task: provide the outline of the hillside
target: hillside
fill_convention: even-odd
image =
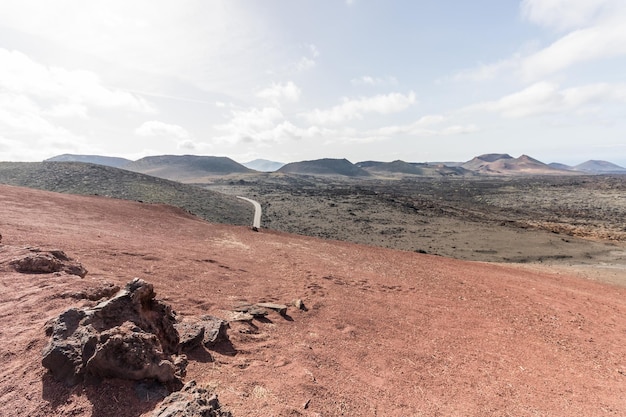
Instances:
[[[572,170],[572,167],[568,165],[560,163],[553,162],[548,164],[551,167],[555,169],[562,170]]]
[[[44,333],[45,322],[72,307],[95,306],[85,295],[114,284],[122,286],[136,276],[154,284],[157,297],[172,307],[180,318],[210,314],[230,321],[226,342],[214,348],[199,347],[189,352],[185,381],[195,380],[200,386],[218,393],[220,404],[235,416],[457,416],[512,415],[519,416],[626,415],[626,289],[578,278],[572,275],[477,263],[265,231],[255,233],[244,227],[209,224],[171,207],[97,197],[60,194],[0,185],[0,286],[0,314],[4,320],[0,336],[0,396],[5,416],[87,416],[148,417],[167,392],[159,383],[107,380],[67,387],[53,378],[41,366],[41,353],[49,338]],[[84,279],[64,273],[22,274],[9,268],[12,256],[24,247],[59,248],[89,269]],[[290,304],[284,317],[272,311],[264,318],[238,321],[233,311],[241,302],[256,303],[262,301]],[[305,310],[294,308],[292,299],[303,300]]]
[[[227,175],[237,173],[251,173],[255,171],[244,166],[227,157],[184,155],[163,155],[159,156],[151,156],[140,159],[125,166],[125,169],[175,181],[186,182],[204,182],[209,177]]]
[[[580,171],[588,173],[601,174],[626,174],[626,169],[618,165],[614,164],[610,162],[598,160],[590,160],[575,166],[571,168],[576,171]]]
[[[517,158],[514,158],[507,154],[488,154],[478,156],[463,164],[462,167],[480,174],[493,175],[571,175],[572,171],[563,170],[552,167],[527,155],[523,155]]]
[[[116,168],[123,168],[127,165],[133,161],[124,158],[94,155],[84,155],[66,154],[62,154],[45,160],[45,162],[80,162],[108,166]]]
[[[458,167],[452,167],[441,164],[415,163],[410,163],[399,160],[389,162],[367,161],[360,162],[355,165],[375,175],[388,176],[394,177],[397,176],[428,176],[432,177],[445,176],[456,176],[471,175],[471,171]]]
[[[142,201],[148,203],[163,203],[179,207],[211,222],[245,225],[249,223],[252,215],[249,205],[234,197],[163,179],[111,167],[75,162],[0,162],[0,183],[65,193],[93,195],[94,194],[129,200]]]
[[[282,173],[305,175],[327,175],[332,176],[336,175],[350,177],[366,177],[370,175],[367,171],[353,164],[346,159],[336,159],[326,158],[316,160],[296,162],[287,164],[280,168],[277,172]]]

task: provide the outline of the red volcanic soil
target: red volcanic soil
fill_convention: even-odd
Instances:
[[[458,260],[265,231],[255,233],[244,227],[209,224],[174,208],[96,197],[73,196],[0,185],[0,319],[0,399],[3,416],[149,416],[158,401],[144,398],[135,383],[117,380],[66,387],[54,380],[41,365],[41,352],[47,341],[43,330],[45,322],[72,306],[94,305],[91,301],[73,299],[70,294],[101,286],[105,281],[123,285],[136,276],[154,284],[157,294],[181,316],[207,314],[227,318],[237,301],[287,303],[302,298],[309,311],[289,307],[286,318],[274,313],[251,325],[233,322],[229,331],[231,348],[212,351],[197,349],[191,355],[186,378],[217,391],[222,406],[237,416],[589,416],[626,415],[626,289],[562,274]],[[90,270],[85,278],[64,274],[21,274],[11,271],[6,262],[25,246],[62,250]]]

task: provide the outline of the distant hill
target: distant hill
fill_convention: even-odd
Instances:
[[[404,176],[408,175],[421,176],[453,176],[470,175],[471,171],[458,167],[450,167],[443,164],[411,163],[399,160],[389,162],[367,161],[360,162],[355,165],[373,174],[381,175]]]
[[[450,167],[459,167],[465,163],[466,162],[452,161],[438,161],[436,162],[426,162],[430,165],[442,165]]]
[[[163,155],[161,156],[149,156],[130,163],[124,168],[129,170],[167,179],[184,182],[202,182],[209,177],[220,175],[226,175],[236,173],[251,173],[255,171],[244,166],[227,157],[184,155]]]
[[[47,162],[78,162],[89,163],[106,166],[118,168],[123,168],[127,165],[133,161],[124,158],[94,155],[85,155],[65,154],[61,154],[45,160]]]
[[[297,162],[286,164],[276,172],[305,175],[335,175],[353,177],[365,177],[370,176],[369,172],[353,164],[346,159],[334,159],[327,158],[315,160]]]
[[[478,156],[463,164],[462,167],[476,172],[480,174],[495,175],[571,175],[572,171],[563,170],[552,167],[529,156],[525,155],[515,158],[507,154],[488,154]]]
[[[515,158],[507,154],[485,154],[477,156],[461,165],[463,168],[474,171],[481,171],[486,169],[490,164],[499,160],[511,160]]]
[[[548,164],[550,167],[561,170],[572,170],[572,167],[568,165],[560,163],[553,162]]]
[[[244,166],[251,169],[262,172],[271,172],[276,171],[285,165],[284,163],[262,159],[255,159],[255,160],[243,163]]]
[[[614,164],[610,162],[599,160],[590,160],[570,168],[576,171],[580,171],[588,173],[601,174],[626,174],[626,169],[618,165]]]
[[[234,197],[190,185],[116,168],[93,164],[74,162],[0,162],[0,183],[65,193],[90,195],[94,194],[129,200],[142,201],[148,203],[164,203],[182,208],[210,222],[243,225],[250,224],[252,213],[250,205]]]

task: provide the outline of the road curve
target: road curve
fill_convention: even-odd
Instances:
[[[240,199],[241,199],[253,204],[255,209],[255,212],[253,222],[253,226],[252,224],[253,229],[257,230],[260,228],[262,209],[260,203],[254,200],[245,197],[239,196],[236,197]]]

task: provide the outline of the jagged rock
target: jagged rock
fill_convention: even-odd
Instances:
[[[205,330],[203,325],[199,323],[195,322],[181,322],[174,325],[179,335],[180,340],[179,345],[183,351],[187,351],[199,346],[201,344],[204,337]]]
[[[43,352],[42,365],[49,369],[54,377],[71,385],[78,383],[86,376],[107,377],[116,377],[136,380],[146,378],[152,378],[164,382],[174,381],[183,375],[186,362],[177,358],[179,338],[174,326],[175,318],[169,306],[155,299],[154,286],[136,278],[112,298],[100,303],[96,307],[79,310],[73,307],[46,325],[46,333],[51,339]]]
[[[221,319],[208,315],[197,318],[188,318],[183,322],[174,325],[179,334],[180,340],[180,345],[183,350],[190,350],[202,344],[206,347],[211,347],[220,342],[227,339],[227,333],[228,323]]]
[[[152,417],[233,417],[230,412],[222,410],[216,394],[212,394],[207,390],[198,386],[195,381],[190,381],[179,391],[169,395],[152,414]]]
[[[17,272],[23,273],[38,274],[60,272],[65,272],[72,275],[76,275],[84,278],[88,271],[79,263],[69,258],[63,251],[59,250],[43,251],[32,247],[29,254],[17,259],[13,260],[9,263]]]
[[[66,311],[56,318],[54,322],[49,324],[46,329],[46,334],[52,338],[44,350],[43,353],[42,365],[51,371],[53,375],[56,379],[64,382],[69,385],[74,385],[82,380],[85,372],[84,367],[85,361],[83,358],[83,346],[91,345],[96,336],[96,332],[92,327],[79,326],[80,322],[87,316],[84,311],[73,308]]]
[[[228,324],[227,322],[221,319],[211,316],[207,315],[200,318],[205,330],[204,334],[203,343],[205,347],[211,347],[220,342],[227,340],[228,336],[227,334]]]
[[[86,363],[86,369],[89,374],[104,377],[118,378],[134,380],[155,379],[161,382],[168,382],[176,379],[176,370],[172,361],[168,360],[163,353],[158,339],[155,334],[144,332],[129,321],[121,325],[105,331],[101,333],[95,342],[97,347]]]

